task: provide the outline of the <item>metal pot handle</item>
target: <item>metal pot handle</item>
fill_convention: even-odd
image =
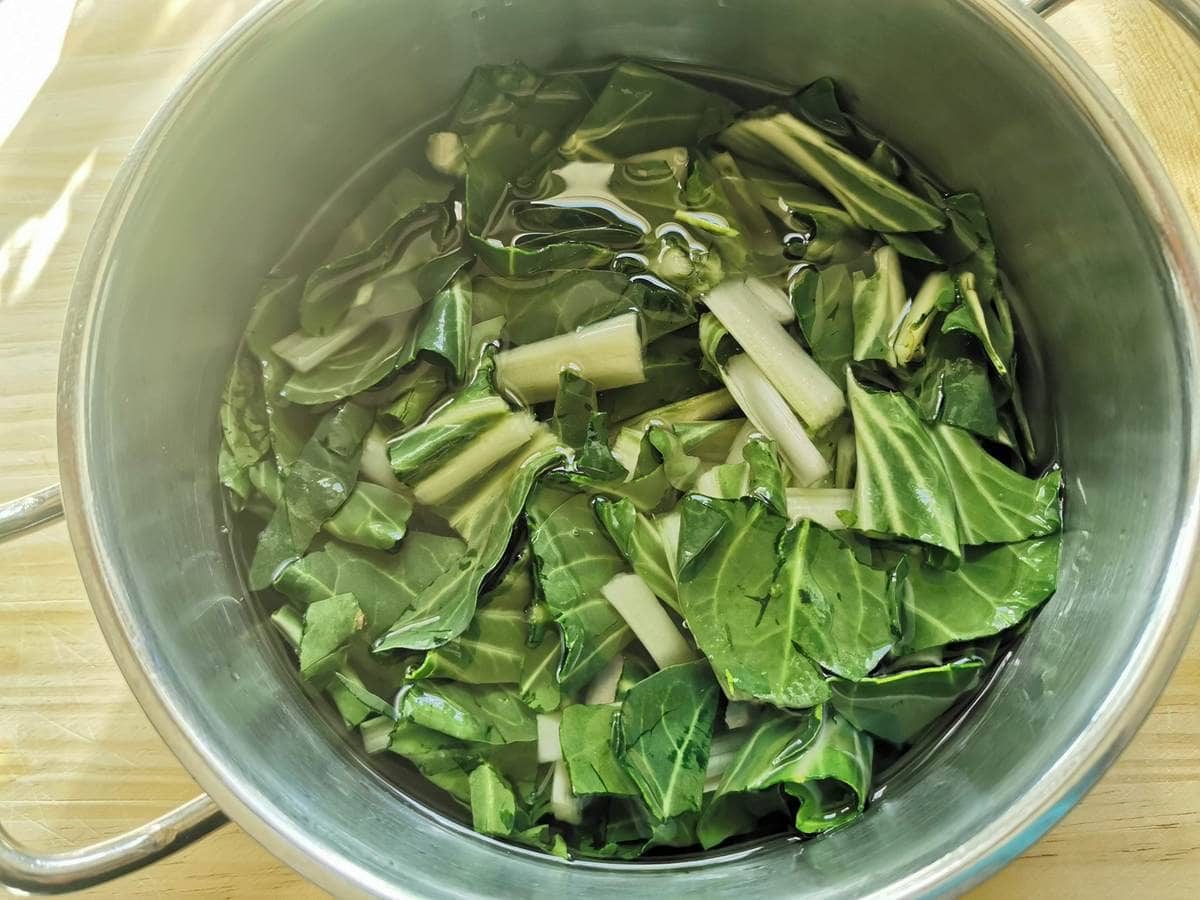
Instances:
[[[79,890],[107,881],[147,865],[188,845],[226,822],[225,816],[208,796],[201,795],[156,819],[115,838],[63,852],[43,854],[34,852],[15,841],[0,825],[0,887],[32,893],[62,893]],[[56,519],[63,514],[60,489],[57,484],[0,505],[0,540]]]

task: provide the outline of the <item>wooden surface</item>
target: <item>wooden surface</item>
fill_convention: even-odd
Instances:
[[[54,420],[58,345],[66,297],[83,242],[115,170],[149,116],[197,55],[254,3],[250,0],[0,0],[0,498],[8,499],[56,480]],[[111,659],[83,593],[64,527],[60,522],[0,547],[0,821],[19,839],[49,851],[115,835],[196,794],[198,790],[146,721]],[[1200,640],[1193,646],[1139,736],[1094,791],[1048,836],[976,893],[976,897],[1192,897],[1200,880]],[[1055,25],[1098,70],[1147,128],[1200,223],[1200,53],[1145,0],[1081,0],[1055,18]],[[155,866],[88,893],[116,897],[148,897],[174,893],[205,897],[321,896],[234,826],[228,826],[193,847]]]

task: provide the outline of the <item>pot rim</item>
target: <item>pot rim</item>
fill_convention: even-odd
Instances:
[[[133,626],[128,605],[122,601],[120,582],[101,542],[97,508],[89,486],[86,398],[95,349],[92,337],[104,279],[119,232],[153,155],[182,109],[231,54],[244,45],[289,4],[289,0],[261,0],[200,58],[150,121],[123,164],[104,201],[80,261],[67,306],[59,370],[57,432],[65,514],[85,588],[108,645],[140,705],[168,746],[219,807],[274,855],[317,884],[340,895],[409,893],[365,871],[351,859],[322,860],[307,831],[272,819],[256,798],[245,796],[220,759],[211,756],[185,710],[157,691],[145,662],[149,649]],[[874,896],[911,897],[959,893],[984,880],[1026,850],[1075,805],[1123,750],[1152,708],[1183,652],[1200,608],[1200,462],[1194,457],[1187,477],[1188,495],[1169,568],[1160,577],[1157,603],[1126,666],[1096,715],[1028,794],[951,853],[876,891]],[[1066,102],[1072,102],[1106,143],[1130,183],[1146,216],[1157,226],[1173,283],[1179,343],[1190,348],[1186,378],[1196,389],[1187,398],[1200,397],[1200,245],[1170,179],[1143,134],[1101,80],[1063,39],[1015,0],[961,0],[1003,30],[1054,79]],[[1200,417],[1191,410],[1190,446],[1200,449]]]

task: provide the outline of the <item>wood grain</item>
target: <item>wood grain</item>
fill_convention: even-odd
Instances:
[[[57,353],[65,301],[84,240],[119,163],[150,115],[197,56],[254,3],[249,0],[0,0],[0,73],[0,114],[13,89],[15,67],[30,71],[19,55],[4,56],[3,29],[17,18],[24,47],[62,44],[57,60],[8,135],[0,133],[0,499],[19,495],[56,480],[54,424]],[[47,851],[115,835],[196,794],[198,790],[144,718],[112,661],[85,599],[65,529],[60,523],[0,546],[0,811],[0,820],[17,837]],[[1200,639],[1196,640],[1140,735],[1094,791],[1048,836],[978,891],[975,897],[1192,897],[1200,871]],[[1054,18],[1054,24],[1098,71],[1146,128],[1200,224],[1200,52],[1150,3],[1131,0],[1081,0]],[[235,827],[230,825],[193,847],[140,873],[87,893],[100,897],[156,897],[170,892],[201,897],[322,896]]]

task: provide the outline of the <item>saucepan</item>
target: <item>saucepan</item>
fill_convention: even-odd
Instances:
[[[960,892],[1015,858],[1067,811],[1111,763],[1152,706],[1185,644],[1200,602],[1200,251],[1167,179],[1133,124],[1083,63],[1029,10],[1013,0],[437,0],[268,0],[255,9],[196,68],[144,133],[103,207],[70,296],[59,383],[61,501],[92,605],[118,663],[151,720],[208,795],[120,839],[44,858],[5,840],[0,848],[0,882],[29,892],[73,889],[145,864],[231,819],[304,875],[338,895],[592,897],[783,895],[902,897]],[[1039,379],[1069,480],[1060,588],[979,700],[884,784],[864,819],[822,839],[798,843],[781,838],[685,858],[613,864],[544,858],[482,837],[382,777],[308,701],[235,566],[216,476],[218,396],[260,280],[329,198],[368,177],[400,135],[423,130],[447,109],[473,65],[518,59],[548,69],[627,55],[704,66],[787,85],[831,74],[846,88],[861,116],[915,154],[948,184],[981,193],[1044,365]],[[0,527],[9,532],[60,511],[57,489],[4,507]],[[1200,5],[1176,0],[1164,4],[1200,31]]]

